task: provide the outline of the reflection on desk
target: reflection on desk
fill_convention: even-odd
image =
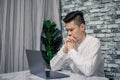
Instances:
[[[32,74],[28,71],[21,71],[19,72],[15,72],[3,74],[0,74],[0,78],[1,76],[0,80],[2,80],[3,77],[3,80],[45,80],[45,79],[38,77]],[[72,73],[69,71],[64,71],[60,73],[64,73],[70,75],[70,77],[58,79],[49,79],[52,80],[109,80],[107,78],[103,77],[97,77],[95,76],[91,77],[87,77],[80,75],[76,73]]]

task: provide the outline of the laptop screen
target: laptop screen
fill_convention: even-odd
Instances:
[[[45,74],[45,69],[46,67],[44,63],[43,64],[44,61],[42,57],[42,55],[40,51],[30,50],[26,50],[26,53],[28,61],[29,68],[31,73],[36,75],[37,74],[44,74],[40,77],[45,77],[46,73]]]

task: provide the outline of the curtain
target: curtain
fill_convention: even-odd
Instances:
[[[28,64],[25,50],[27,49],[40,50],[40,38],[42,30],[43,25],[43,21],[49,19],[53,20],[57,24],[59,29],[60,29],[60,25],[59,10],[59,0],[0,0],[0,73],[11,72],[24,70],[28,69]]]

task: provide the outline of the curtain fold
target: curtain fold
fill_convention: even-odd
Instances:
[[[40,38],[43,25],[43,21],[49,19],[55,21],[55,22],[58,26],[58,28],[62,28],[60,26],[59,5],[56,4],[59,4],[58,0],[0,0],[0,73],[11,72],[24,70],[28,69],[28,66],[26,54],[25,50],[27,49],[40,50]]]

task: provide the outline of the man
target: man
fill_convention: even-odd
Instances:
[[[100,47],[100,41],[96,38],[93,37],[86,34],[85,29],[85,21],[83,17],[83,13],[80,11],[74,11],[69,13],[68,13],[64,19],[63,20],[66,24],[66,28],[68,36],[67,37],[65,40],[65,42],[62,48],[58,52],[56,56],[54,56],[50,62],[51,68],[53,70],[60,70],[64,64],[66,64],[67,61],[67,65],[68,63],[72,71],[78,73],[82,75],[89,76],[104,76],[103,60]]]

